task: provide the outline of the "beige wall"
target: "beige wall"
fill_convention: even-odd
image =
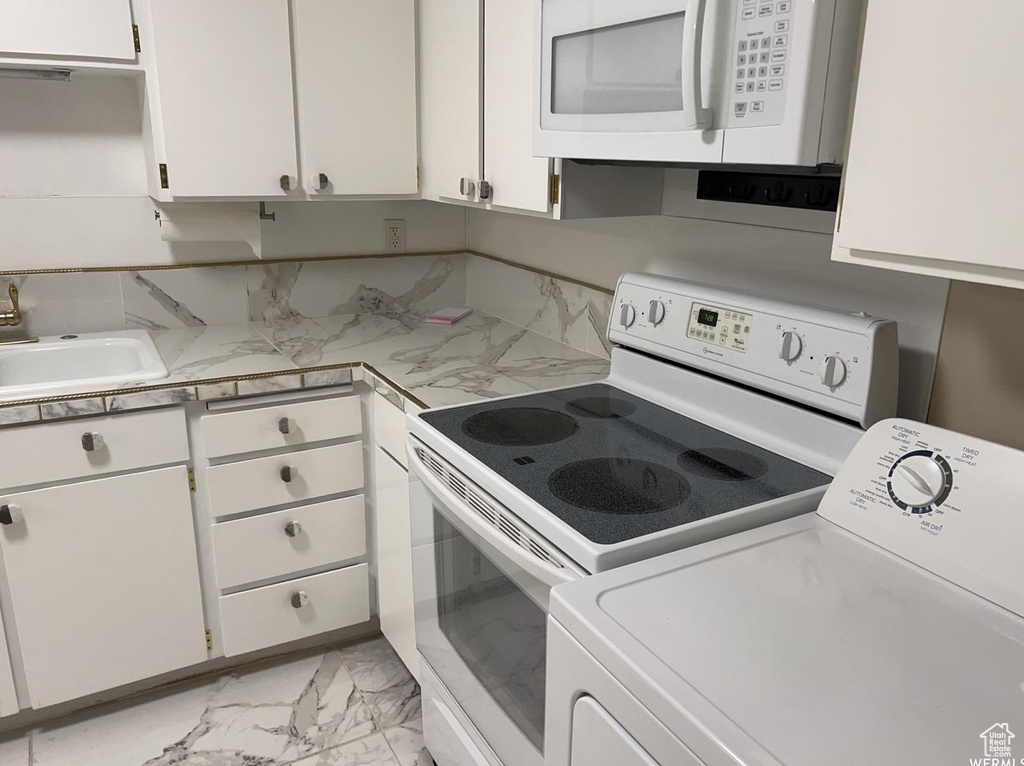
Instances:
[[[951,286],[945,324],[939,353],[929,421],[937,425],[1019,448],[1024,449],[1024,345],[1015,333],[1024,318],[1024,291],[955,281]]]

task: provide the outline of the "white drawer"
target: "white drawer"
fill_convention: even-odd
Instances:
[[[5,489],[74,479],[187,461],[189,454],[184,412],[180,407],[143,412],[122,414],[0,429],[0,488]],[[94,439],[95,449],[86,451],[83,441],[84,434],[98,434],[103,440]]]
[[[376,391],[373,396],[374,418],[374,427],[376,444],[387,452],[403,466],[408,469],[405,446],[406,436],[405,412]]]
[[[357,435],[363,432],[359,396],[348,396],[314,401],[299,401],[265,407],[207,415],[200,418],[206,455],[211,458],[305,444]]]
[[[368,621],[370,616],[368,564],[354,566],[219,598],[226,656],[234,656]],[[297,607],[292,605],[292,599],[305,593],[305,605]]]
[[[213,525],[213,534],[218,585],[223,590],[266,579],[296,573],[362,556],[366,554],[366,509],[363,495],[359,495]]]
[[[360,489],[363,485],[363,446],[361,442],[356,442],[243,461],[208,468],[206,474],[212,512],[216,518],[251,510],[297,502]],[[291,481],[286,481],[282,474],[287,468]]]

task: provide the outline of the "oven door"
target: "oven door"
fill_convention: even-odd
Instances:
[[[551,587],[580,578],[581,572],[522,522],[415,439],[410,436],[409,455],[417,645],[422,658],[505,766],[543,766],[546,664],[546,627]],[[429,749],[430,731],[425,732]]]
[[[721,83],[731,72],[731,59],[716,63],[716,47],[720,58],[731,45],[731,7],[736,0],[547,0],[541,0],[536,38],[539,61],[534,146],[535,155],[564,158],[710,162],[722,162],[721,131],[712,131]],[[729,31],[730,39],[719,42],[716,30]]]

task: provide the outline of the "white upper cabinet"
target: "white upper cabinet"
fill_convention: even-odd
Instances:
[[[411,195],[417,193],[417,134],[415,38],[415,10],[413,0],[297,0],[294,6],[296,80],[303,182],[311,195]],[[326,186],[320,190],[321,175],[326,176]]]
[[[534,8],[532,3],[503,0],[485,0],[484,113],[485,136],[484,140],[485,180],[491,187],[490,203],[496,206],[548,213],[551,209],[550,179],[552,170],[552,160],[534,157],[532,146],[533,136],[532,125],[534,86]]]
[[[16,692],[2,617],[0,617],[0,718],[17,713],[19,709]]]
[[[431,199],[475,200],[482,173],[482,0],[420,0],[420,99],[423,165],[423,197]]]
[[[132,31],[132,16],[129,0],[3,0],[0,4],[0,57],[30,56],[52,58],[80,58],[131,61],[137,58]]]
[[[842,261],[979,282],[1024,287],[1024,234],[1020,212],[1020,179],[1024,171],[1019,124],[1024,115],[1024,96],[1013,64],[1020,49],[1020,29],[1024,27],[1024,4],[1010,0],[999,0],[965,16],[963,4],[945,0],[928,3],[926,10],[916,0],[872,0],[868,6],[861,64],[842,204],[838,218],[833,258]],[[920,52],[931,49],[936,40],[949,37],[949,19],[961,19],[954,32],[955,45],[946,56],[929,56],[922,75]]]
[[[166,159],[168,188],[174,197],[268,197],[285,195],[281,177],[294,179],[298,176],[293,94],[288,0],[154,0],[152,10]]]

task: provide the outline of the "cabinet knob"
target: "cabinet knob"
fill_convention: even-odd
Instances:
[[[9,526],[21,523],[24,519],[23,512],[19,506],[12,504],[4,504],[0,506],[0,525]]]
[[[291,428],[289,418],[285,417],[281,417],[278,421],[278,429],[280,433],[286,435],[291,432]]]
[[[309,603],[309,598],[306,592],[301,590],[291,593],[290,600],[291,606],[296,609],[299,609],[305,606]]]
[[[105,442],[101,434],[97,432],[87,432],[81,436],[81,443],[84,450],[88,452],[93,452],[101,450],[105,447]]]
[[[289,521],[284,527],[285,534],[290,538],[294,538],[300,535],[303,530],[302,523],[295,521]]]
[[[291,466],[285,466],[280,469],[280,477],[282,481],[286,483],[290,483],[293,478],[293,474]]]
[[[460,181],[460,193],[464,196],[472,196],[476,185],[469,178],[463,177]]]
[[[297,184],[297,179],[293,176],[285,174],[286,175],[281,175],[279,179],[280,187],[283,191],[291,191],[295,189]]]
[[[330,182],[328,176],[323,173],[315,173],[311,178],[311,187],[317,191],[322,191],[326,189]]]
[[[490,200],[493,194],[493,186],[487,181],[481,180],[479,184],[479,198],[482,200]]]

